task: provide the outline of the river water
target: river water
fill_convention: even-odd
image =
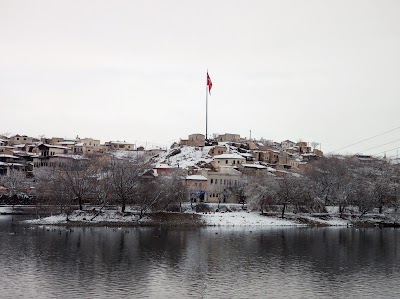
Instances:
[[[225,298],[400,298],[399,276],[400,272],[400,229],[310,228],[293,228],[215,227],[191,229],[141,228],[74,228],[70,231],[65,228],[23,225],[18,222],[18,217],[0,216],[0,298]]]

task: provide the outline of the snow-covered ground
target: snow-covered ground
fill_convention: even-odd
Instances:
[[[294,221],[285,219],[281,219],[273,217],[264,216],[257,212],[224,212],[226,213],[219,212],[214,213],[209,213],[202,215],[202,219],[205,225],[214,226],[304,226],[304,224],[300,224]]]
[[[349,226],[351,225],[351,221],[337,217],[333,216],[331,216],[327,219],[325,219],[321,218],[316,215],[302,215],[298,216],[305,220],[307,220],[311,223],[318,224],[316,225],[337,226]]]
[[[270,216],[262,215],[258,212],[237,211],[231,212],[213,212],[195,213],[188,211],[182,214],[176,213],[168,213],[173,216],[174,224],[178,224],[182,221],[186,221],[181,217],[192,214],[200,217],[200,221],[190,223],[190,225],[221,226],[255,226],[259,227],[268,226],[304,226],[311,225],[334,226],[347,226],[351,225],[350,221],[334,217],[320,217],[313,215],[289,215],[284,219],[274,216]],[[130,213],[124,214],[115,211],[105,211],[93,218],[94,213],[90,211],[75,211],[68,217],[69,221],[66,220],[66,215],[57,215],[39,219],[29,220],[27,222],[32,224],[51,225],[71,225],[75,224],[84,225],[108,225],[106,224],[115,225],[137,225],[144,224],[148,225],[153,223],[151,216],[146,216],[139,220],[138,216]],[[167,222],[164,224],[173,224]]]
[[[0,214],[9,214],[13,212],[12,206],[1,206],[0,209]]]
[[[121,159],[134,160],[143,155],[143,152],[141,151],[114,151],[110,153],[116,158]]]
[[[73,225],[73,222],[80,222],[84,223],[86,222],[92,224],[108,222],[119,223],[137,223],[139,217],[135,215],[124,215],[118,212],[114,211],[107,211],[95,217],[93,213],[89,212],[75,211],[68,216],[68,220],[65,214],[51,216],[38,219],[28,220],[24,222],[33,224],[52,225],[63,225],[68,223]]]
[[[208,154],[212,146],[206,146],[202,148],[195,147],[189,146],[182,146],[179,153],[175,155],[168,157],[170,155],[171,151],[161,154],[156,160],[157,163],[167,163],[173,166],[178,166],[185,169],[189,167],[194,166],[200,162],[210,163],[212,161],[213,157]]]

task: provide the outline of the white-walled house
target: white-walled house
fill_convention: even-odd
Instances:
[[[131,151],[135,150],[135,144],[123,141],[108,141],[110,142],[105,142],[105,148],[108,150],[124,150]]]
[[[57,154],[68,154],[70,150],[70,148],[66,146],[60,146],[45,144],[40,144],[38,147],[40,156],[46,157],[51,156],[53,156]]]
[[[281,144],[281,148],[283,149],[287,149],[292,147],[295,146],[296,143],[292,141],[288,140],[284,140],[286,141],[282,141]]]
[[[221,154],[223,155],[218,155],[214,156],[214,160],[212,161],[212,165],[216,168],[227,166],[238,166],[246,162],[246,159],[242,156],[238,154]]]
[[[206,201],[206,196],[208,188],[208,180],[205,176],[201,175],[190,175],[186,177],[186,184],[189,194],[189,199],[193,202],[202,202]]]
[[[202,176],[207,178],[207,186],[205,198],[205,202],[216,203],[220,202],[223,203],[237,203],[236,193],[232,192],[238,185],[242,175],[242,173],[232,167],[219,167],[218,171],[214,171],[206,169],[202,169],[198,174],[202,175]]]

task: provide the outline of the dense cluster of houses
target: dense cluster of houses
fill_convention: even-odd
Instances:
[[[174,143],[169,150],[159,148],[155,149],[146,149],[124,141],[111,141],[101,144],[99,140],[91,138],[46,138],[36,139],[24,135],[6,136],[0,136],[0,175],[8,175],[11,169],[25,172],[28,177],[32,176],[35,168],[56,166],[66,159],[80,159],[88,155],[106,155],[124,152],[139,153],[153,166],[152,176],[169,175],[178,169],[184,169],[186,174],[185,179],[191,201],[198,202],[239,202],[240,200],[237,190],[245,176],[267,173],[272,176],[281,176],[285,174],[298,175],[310,160],[317,159],[324,154],[318,149],[312,148],[306,141],[295,142],[286,140],[279,143],[262,139],[256,140],[243,138],[236,134],[221,134],[207,140],[203,134],[192,134],[186,139],[181,139],[179,143]]]
[[[181,139],[179,143],[175,144],[176,155],[186,147],[192,147],[205,153],[205,158],[194,165],[187,167],[188,173],[186,180],[192,201],[216,202],[240,202],[238,190],[243,178],[247,176],[266,174],[273,176],[293,175],[298,176],[305,168],[308,162],[323,156],[322,151],[316,148],[312,148],[306,141],[295,142],[288,140],[279,143],[266,140],[249,140],[237,134],[230,134],[214,135],[212,139],[206,140],[204,134],[190,134],[187,139]],[[155,166],[156,173],[167,173],[178,167],[177,159],[168,158],[164,162]],[[174,154],[173,149],[169,155]]]
[[[86,155],[95,154],[104,154],[111,151],[132,151],[136,150],[135,144],[123,141],[111,141],[101,144],[99,140],[91,138],[79,138],[79,135],[75,138],[60,138],[56,137],[50,138],[34,138],[24,135],[16,135],[10,137],[4,136],[0,136],[0,175],[7,175],[12,168],[26,172],[28,177],[32,175],[34,168],[56,165],[62,160],[74,158],[77,159]]]

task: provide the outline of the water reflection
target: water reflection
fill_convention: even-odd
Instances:
[[[0,216],[0,234],[1,240],[0,265],[2,298],[123,298],[285,298],[358,297],[381,298],[395,298],[400,296],[400,288],[396,285],[399,268],[398,251],[399,230],[391,229],[315,228],[214,228],[188,229],[130,228],[79,228],[31,227],[19,224],[8,216]]]

